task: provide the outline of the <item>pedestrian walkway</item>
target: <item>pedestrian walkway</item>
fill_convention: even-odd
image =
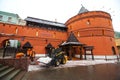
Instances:
[[[108,61],[104,60],[69,60],[71,61],[67,61],[67,63],[63,65],[57,66],[59,67],[54,67],[55,69],[60,68],[70,67],[81,66],[86,66],[100,64],[104,64],[111,63],[115,63],[118,61],[116,60],[112,60]],[[37,65],[29,65],[28,71],[33,71],[45,69],[47,68],[42,66],[46,64],[40,63]]]

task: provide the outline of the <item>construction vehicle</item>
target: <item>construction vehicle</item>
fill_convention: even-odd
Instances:
[[[52,54],[52,57],[51,58],[49,57],[48,56],[43,58],[43,57],[38,59],[37,61],[44,64],[48,67],[51,66],[55,66],[56,67],[60,65],[61,64],[65,64],[67,62],[67,58],[64,52],[63,50],[62,52],[62,48],[57,48],[57,50],[56,48]]]

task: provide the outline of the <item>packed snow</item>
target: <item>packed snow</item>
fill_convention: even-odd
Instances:
[[[112,63],[116,63],[118,61],[114,60],[108,60],[110,61],[102,60],[69,60],[71,61],[67,61],[67,63],[63,65],[62,63],[60,66],[56,67],[51,67],[56,69],[59,68],[71,67],[80,66],[86,66],[100,64]],[[40,63],[37,65],[29,65],[28,71],[33,71],[45,69],[47,68],[42,66],[46,64]],[[48,59],[49,59],[49,58],[48,57]]]

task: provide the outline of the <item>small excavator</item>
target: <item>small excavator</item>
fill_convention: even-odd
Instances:
[[[67,56],[65,54],[63,50],[62,52],[62,48],[58,48],[56,49],[55,49],[53,53],[51,54],[53,54],[51,58],[47,56],[48,57],[42,57],[37,60],[39,62],[44,64],[48,67],[51,66],[55,66],[56,67],[60,65],[61,64],[66,64],[67,60]]]

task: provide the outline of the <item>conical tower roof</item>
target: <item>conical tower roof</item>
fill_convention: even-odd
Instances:
[[[78,14],[84,13],[89,11],[82,5],[82,6]]]

